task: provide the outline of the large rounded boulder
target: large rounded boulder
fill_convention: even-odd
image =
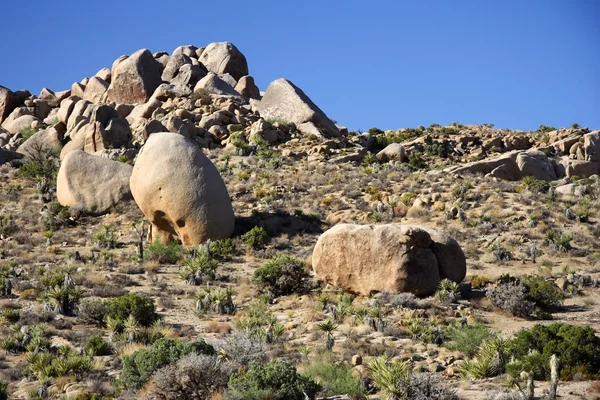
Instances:
[[[94,215],[100,215],[109,211],[120,202],[132,199],[129,182],[133,167],[127,164],[90,154],[80,150],[73,150],[66,155],[62,161],[57,178],[57,197],[60,204],[74,208],[85,214]]]
[[[216,42],[208,45],[199,57],[199,61],[206,67],[208,71],[217,74],[224,74],[228,73],[237,81],[243,76],[248,75],[248,65],[245,57],[236,46],[228,42]]]
[[[338,224],[323,234],[318,240],[312,256],[313,269],[318,278],[349,292],[367,296],[376,292],[410,292],[421,297],[435,292],[441,279],[447,278],[456,282],[462,281],[466,274],[466,260],[464,254],[456,241],[436,231],[415,226],[395,224],[376,225]]]
[[[130,183],[134,199],[152,225],[152,239],[165,243],[171,241],[175,235],[179,236],[184,246],[195,246],[209,239],[216,240],[227,238],[234,232],[234,213],[227,189],[217,169],[202,151],[197,143],[179,134],[162,132],[151,134],[140,152],[132,173]]]

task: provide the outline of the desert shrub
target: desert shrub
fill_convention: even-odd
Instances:
[[[256,226],[252,228],[252,229],[242,236],[245,244],[251,248],[256,250],[262,248],[267,242],[269,237],[268,233],[265,229],[261,227]]]
[[[201,100],[202,104],[210,104],[212,100],[210,95],[205,89],[201,88],[197,89],[193,93],[191,98],[194,103],[198,100]]]
[[[58,150],[50,148],[46,146],[41,145],[28,150],[28,156],[19,169],[19,174],[25,178],[38,181],[55,182],[59,167],[59,154]]]
[[[234,314],[236,310],[236,306],[234,303],[232,298],[233,294],[233,290],[229,288],[211,287],[204,288],[196,294],[196,312],[201,315],[209,312],[213,312],[219,314]]]
[[[7,236],[15,233],[18,232],[19,228],[12,215],[8,214],[0,214],[0,234]]]
[[[418,151],[415,150],[411,151],[408,157],[408,165],[411,170],[416,171],[422,169],[427,168],[427,162],[423,159],[421,153]]]
[[[439,285],[434,297],[441,302],[445,304],[449,304],[455,302],[460,296],[460,291],[459,284],[455,282],[448,279],[444,279],[440,281]]]
[[[498,245],[496,245],[493,250],[492,252],[493,258],[494,256],[495,261],[499,262],[510,261],[514,259],[512,252],[505,248]]]
[[[278,254],[271,260],[255,271],[252,281],[260,287],[263,291],[267,291],[276,296],[287,295],[300,290],[304,287],[308,274],[305,270],[305,262],[297,257],[288,255]]]
[[[600,371],[600,339],[591,327],[583,327],[561,323],[553,323],[548,325],[535,324],[531,329],[521,330],[509,345],[510,355],[517,359],[523,359],[532,351],[538,351],[541,355],[542,365],[536,377],[540,379],[548,379],[550,375],[549,360],[553,353],[559,358],[559,372],[562,379],[567,380],[572,379],[574,374],[578,372],[591,379],[598,379],[598,371]]]
[[[130,355],[123,357],[123,369],[116,385],[129,389],[136,389],[142,386],[151,377],[154,372],[163,367],[170,364],[184,356],[192,353],[209,355],[213,355],[215,352],[213,347],[207,344],[201,338],[195,341],[187,342],[164,338],[156,341],[150,347],[136,351]]]
[[[3,380],[0,380],[0,400],[8,400],[8,382]]]
[[[321,385],[320,395],[328,397],[338,395],[347,395],[353,399],[365,398],[364,390],[362,389],[360,380],[352,375],[352,367],[347,364],[342,364],[333,362],[332,357],[328,355],[321,355],[312,360],[309,364],[303,366],[302,371],[302,375],[313,380]]]
[[[529,300],[533,302],[539,307],[543,309],[550,309],[558,307],[561,305],[564,299],[564,294],[556,284],[539,276],[533,275],[527,275],[520,278],[522,283],[524,284],[527,289],[527,295]]]
[[[406,308],[415,309],[420,307],[420,301],[414,294],[410,293],[399,293],[381,292],[375,296],[374,306],[382,306],[387,305],[394,308]]]
[[[488,277],[484,276],[474,275],[471,279],[471,287],[474,289],[484,288],[486,286],[490,283],[490,279]]]
[[[251,366],[247,371],[237,373],[231,376],[225,396],[226,400],[257,400],[261,399],[284,400],[297,400],[314,399],[316,394],[320,389],[319,385],[309,378],[301,376],[293,365],[287,362],[281,361],[273,361],[266,364]]]
[[[68,346],[62,346],[59,348],[51,348],[50,351],[30,351],[26,357],[28,364],[23,370],[24,375],[38,378],[55,377],[71,375],[82,375],[92,370],[93,366],[92,360],[89,356],[77,354],[74,349]]]
[[[88,324],[103,325],[105,316],[109,313],[110,309],[110,303],[104,300],[97,299],[95,300],[85,300],[80,303],[77,317],[80,322],[84,324]]]
[[[474,356],[483,342],[492,339],[495,335],[486,325],[477,323],[472,325],[458,326],[449,326],[444,332],[446,338],[445,347],[453,351],[459,351],[470,357]]]
[[[49,231],[53,231],[57,230],[71,222],[70,218],[71,214],[70,208],[67,206],[63,206],[57,202],[50,202],[47,207],[47,213],[43,218],[42,222],[45,228]]]
[[[268,311],[267,305],[264,300],[259,298],[248,305],[245,310],[243,315],[233,321],[234,327],[240,332],[252,338],[256,339],[263,340],[267,343],[272,343],[282,335],[284,331],[284,326],[278,322],[277,317]]]
[[[100,230],[95,233],[93,237],[94,243],[98,243],[98,247],[108,249],[113,249],[117,247],[117,233],[115,228],[108,224],[105,224]]]
[[[111,300],[109,304],[109,312],[107,316],[113,319],[124,321],[131,315],[141,326],[149,326],[159,318],[155,311],[155,307],[154,300],[150,297],[132,292]]]
[[[458,370],[459,374],[462,379],[483,379],[496,376],[504,372],[508,357],[508,342],[501,338],[493,338],[482,343],[478,350],[474,359],[466,359],[459,365]]]
[[[562,233],[552,230],[551,230],[546,233],[545,243],[552,249],[556,251],[563,252],[568,252],[572,248],[570,244],[573,238],[572,233]]]
[[[229,335],[219,350],[219,353],[224,355],[226,359],[239,365],[246,366],[254,364],[263,364],[268,360],[264,343],[258,339],[242,333],[236,332],[231,335]]]
[[[210,252],[204,247],[199,248],[196,255],[190,258],[185,261],[185,270],[181,275],[181,276],[187,284],[194,285],[199,285],[204,282],[214,280],[216,277],[216,271],[219,265],[219,261],[211,256]]]
[[[522,179],[522,186],[528,190],[537,193],[544,193],[548,191],[550,187],[549,183],[543,180],[539,180],[531,176],[527,176]]]
[[[513,315],[527,318],[531,316],[534,310],[535,304],[528,300],[527,289],[521,282],[508,282],[506,283],[502,283],[487,290],[486,295],[490,300],[493,305]]]
[[[237,250],[235,244],[231,238],[226,238],[228,239],[219,240],[212,243],[210,245],[209,251],[211,256],[221,258],[225,258],[231,256],[235,254]]]
[[[392,361],[385,357],[379,357],[370,362],[368,365],[373,380],[373,384],[382,392],[383,398],[397,400],[454,400],[456,397],[454,391],[444,386],[440,379],[429,374],[419,374],[413,373],[411,365],[402,361]]]
[[[145,258],[148,260],[153,260],[157,261],[161,264],[175,264],[180,259],[181,253],[181,248],[178,244],[174,243],[170,243],[165,245],[157,241],[155,241],[147,246],[145,250]]]
[[[167,366],[157,371],[154,376],[156,384],[156,389],[152,392],[159,399],[169,400],[172,399],[208,399],[211,395],[220,391],[226,388],[230,377],[236,369],[236,365],[226,361],[222,361],[213,355],[197,354],[190,354],[182,358],[175,363]]]
[[[105,356],[113,354],[113,348],[111,344],[104,340],[101,335],[92,335],[88,340],[84,346],[83,350],[86,355],[93,356]]]
[[[410,379],[410,400],[456,400],[457,398],[455,391],[447,386],[445,384],[440,376],[432,374],[422,373],[412,373]]]

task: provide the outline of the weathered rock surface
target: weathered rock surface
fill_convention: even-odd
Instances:
[[[376,154],[376,158],[381,162],[398,161],[405,161],[406,157],[406,153],[404,147],[399,143],[392,143]]]
[[[238,50],[236,46],[228,42],[216,42],[208,45],[204,50],[198,60],[211,72],[218,74],[222,74],[229,73],[234,79],[238,80],[243,76],[248,74],[248,65],[245,56]]]
[[[14,109],[17,105],[16,99],[14,93],[10,89],[0,86],[0,125],[4,120]]]
[[[247,99],[257,99],[257,100],[261,98],[260,91],[256,85],[253,77],[248,75],[247,75],[240,78],[237,83],[234,89],[243,97]]]
[[[387,291],[394,292],[411,292],[417,295],[428,295],[435,292],[441,279],[446,277],[460,283],[466,274],[466,262],[465,257],[458,243],[444,235],[429,229],[413,226],[395,224],[377,225],[340,224],[335,226],[320,236],[315,247],[312,258],[313,268],[317,277],[346,291],[367,296],[375,292]]]
[[[108,91],[108,99],[117,103],[125,103],[130,104],[139,103],[143,103],[148,100],[155,90],[162,82],[159,64],[148,50],[141,49],[125,59],[118,59],[113,65],[111,81]]]
[[[195,246],[209,239],[215,240],[227,238],[232,234],[234,226],[234,214],[227,189],[217,169],[194,141],[178,134],[161,132],[150,135],[138,156],[131,178],[131,188],[134,199],[152,225],[152,239],[167,243],[175,235],[179,236],[184,246]]]
[[[98,215],[106,213],[120,202],[132,199],[129,182],[133,167],[127,164],[75,150],[68,153],[62,161],[57,178],[57,198],[61,205],[72,207],[89,215]]]
[[[230,95],[239,96],[238,92],[226,82],[221,79],[220,77],[213,73],[210,73],[198,81],[194,88],[194,92],[195,91],[202,89],[211,94],[222,95]]]
[[[303,91],[288,80],[284,79],[279,79],[272,82],[267,89],[258,106],[261,117],[268,119],[282,120],[288,122],[294,122],[297,126],[306,122],[311,122],[318,127],[324,136],[329,137],[338,137],[340,134],[338,128],[325,114]]]

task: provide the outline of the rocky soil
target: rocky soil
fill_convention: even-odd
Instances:
[[[157,375],[135,389],[118,386],[126,357],[152,345],[151,334],[181,340],[204,339],[227,359],[227,343],[252,335],[245,324],[257,307],[262,317],[253,344],[271,360],[287,360],[304,373],[324,355],[363,387],[353,392],[321,392],[318,397],[385,398],[385,391],[374,383],[370,362],[380,356],[407,363],[412,371],[436,377],[460,399],[512,398],[516,387],[505,372],[485,378],[464,377],[460,366],[472,359],[482,341],[473,337],[468,346],[456,346],[456,332],[466,326],[507,339],[538,324],[561,322],[600,330],[600,258],[598,218],[600,187],[600,131],[578,126],[557,129],[543,125],[533,132],[463,124],[354,132],[334,122],[303,91],[288,80],[278,79],[262,91],[254,84],[245,56],[232,43],[212,43],[204,47],[180,46],[171,53],[142,50],[114,61],[113,65],[63,91],[42,90],[39,95],[0,87],[0,382],[6,382],[10,399],[53,398],[61,399],[162,398]],[[551,287],[561,304],[523,314],[502,307],[490,293],[505,284],[507,277],[534,276]],[[152,328],[135,321],[114,328],[104,314],[94,322],[84,304],[104,299],[108,302],[128,293],[139,293],[152,299],[160,320]],[[581,371],[559,383],[559,397],[566,399],[600,399],[599,371]],[[38,353],[85,356],[90,365],[82,370],[37,368]],[[288,255],[283,276],[270,285],[257,278],[257,270]],[[100,335],[111,347],[105,356],[84,351],[91,336]],[[229,288],[229,300],[204,310],[205,293]],[[210,399],[229,398],[225,387],[216,385]],[[548,381],[536,379],[536,399],[548,390]]]

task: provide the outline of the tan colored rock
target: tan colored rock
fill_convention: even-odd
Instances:
[[[152,239],[164,242],[170,241],[174,235],[178,235],[185,247],[198,245],[209,239],[214,240],[227,238],[233,233],[234,223],[234,214],[227,189],[217,169],[203,153],[197,143],[181,135],[165,132],[151,134],[139,154],[131,178],[131,188],[134,199],[144,214],[152,224]]]
[[[399,143],[392,143],[375,155],[378,161],[383,163],[391,161],[397,161],[401,162],[406,160],[406,152],[403,146]]]
[[[60,204],[71,207],[90,215],[98,215],[106,213],[120,202],[132,199],[129,183],[133,167],[127,164],[75,150],[68,153],[61,163],[57,178],[57,197]]]
[[[584,151],[586,161],[596,161],[600,162],[600,131],[594,131],[584,135],[583,151]]]
[[[207,69],[207,70],[216,74],[222,74],[229,73],[234,79],[238,80],[243,76],[248,75],[248,65],[245,57],[236,46],[228,42],[216,42],[208,45],[201,54],[198,59]]]
[[[256,85],[253,77],[248,75],[247,75],[240,78],[235,86],[235,90],[243,97],[247,99],[251,99],[250,98],[259,100],[261,98],[260,91]]]
[[[40,99],[46,101],[46,103],[52,107],[56,107],[59,105],[60,101],[59,99],[53,91],[47,88],[43,88],[38,97]]]
[[[322,133],[325,137],[339,137],[340,135],[338,128],[326,115],[302,90],[286,79],[277,79],[270,84],[258,106],[261,117],[268,119],[282,120],[286,122],[292,122],[298,125],[308,122],[312,122]]]
[[[84,93],[86,88],[86,86],[78,82],[75,82],[71,87],[71,94],[74,96],[81,98],[83,98]]]
[[[10,89],[0,86],[0,125],[4,120],[14,109],[17,105],[16,98],[14,94]]]
[[[99,103],[108,89],[109,83],[102,79],[94,75],[89,81],[87,85],[83,94],[83,99],[91,102],[92,103]]]
[[[529,151],[518,154],[516,161],[518,167],[521,172],[521,176],[532,176],[539,180],[552,181],[557,179],[556,173],[553,166],[547,156],[540,151]]]
[[[19,146],[17,152],[25,155],[26,156],[34,156],[41,151],[47,149],[52,149],[58,151],[62,148],[63,132],[55,127],[51,127],[37,132]]]
[[[24,129],[31,128],[32,124],[39,121],[35,116],[31,115],[24,115],[17,118],[9,123],[5,123],[3,126],[5,130],[14,135],[14,134],[18,133]]]
[[[466,271],[466,260],[457,243],[438,233],[434,233],[434,237],[443,239],[441,243],[433,241],[429,230],[415,226],[393,224],[375,225],[339,224],[322,234],[318,240],[312,256],[313,269],[318,278],[349,292],[367,296],[375,292],[387,291],[394,292],[411,292],[417,295],[427,295],[435,292],[441,279],[440,267],[445,276],[459,282],[464,278]]]
[[[141,49],[125,59],[115,61],[112,72],[111,83],[108,92],[108,99],[117,103],[125,103],[129,104],[142,103],[147,101],[158,86],[162,83],[161,76],[161,71],[158,62],[154,60],[152,55],[147,49]]]

